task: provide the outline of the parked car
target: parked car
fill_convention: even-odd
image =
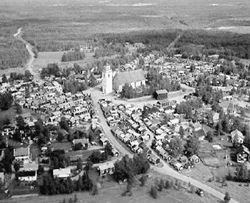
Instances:
[[[204,191],[202,189],[198,188],[196,191],[197,194],[202,197],[204,196]]]

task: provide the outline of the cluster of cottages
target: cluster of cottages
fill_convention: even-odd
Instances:
[[[65,118],[70,121],[70,126],[78,126],[82,122],[87,122],[94,117],[95,112],[93,108],[92,100],[90,95],[83,92],[79,92],[75,94],[69,93],[63,93],[57,90],[57,88],[47,88],[47,85],[44,89],[37,92],[32,92],[28,98],[22,98],[18,99],[18,103],[22,106],[21,107],[30,109],[33,111],[42,115],[45,125],[51,124],[49,125],[58,125],[62,117],[66,117]],[[31,121],[28,122],[32,125]]]
[[[111,128],[114,135],[123,142],[135,153],[146,153],[149,161],[153,164],[157,164],[161,161],[157,156],[153,155],[151,150],[147,145],[148,139],[155,139],[156,143],[156,147],[155,150],[161,158],[167,161],[171,161],[172,157],[170,156],[168,151],[162,147],[164,141],[169,141],[176,136],[180,136],[179,131],[180,126],[182,126],[184,130],[185,134],[182,139],[188,139],[189,136],[195,136],[199,137],[199,140],[203,140],[206,134],[202,128],[202,125],[198,123],[193,124],[188,122],[182,121],[183,120],[179,115],[175,115],[167,124],[162,124],[162,120],[165,113],[159,111],[148,114],[144,119],[142,113],[142,109],[136,107],[132,105],[117,105],[108,100],[101,99],[99,102],[104,115],[108,124]],[[179,170],[183,168],[183,166],[190,161],[187,160],[181,162],[185,164],[180,166],[179,165],[180,162],[176,162],[174,165],[175,168]],[[195,155],[189,159],[195,164],[200,159]],[[161,108],[158,106],[146,105],[148,106],[143,107],[147,109],[156,108]],[[184,160],[183,155],[179,160]],[[153,135],[153,138],[149,137]]]

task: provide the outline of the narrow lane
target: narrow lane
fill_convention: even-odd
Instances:
[[[133,153],[129,151],[120,144],[116,137],[112,134],[111,130],[106,121],[106,118],[105,118],[98,102],[100,98],[101,94],[101,92],[97,91],[97,90],[93,88],[88,90],[92,97],[93,102],[98,114],[100,121],[100,125],[101,125],[103,129],[105,134],[110,141],[122,155],[129,155],[129,157],[133,157]]]

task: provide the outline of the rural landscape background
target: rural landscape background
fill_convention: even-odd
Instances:
[[[34,76],[34,80],[40,77],[42,69],[49,64],[57,64],[62,69],[74,67],[75,61],[62,61],[63,55],[68,51],[80,45],[88,47],[89,40],[93,46],[99,47],[94,51],[86,52],[84,58],[75,62],[84,69],[103,66],[105,60],[117,59],[122,61],[123,57],[135,56],[134,50],[129,49],[124,53],[120,45],[128,39],[135,43],[140,40],[145,44],[149,45],[147,51],[157,50],[161,53],[190,55],[194,56],[218,54],[230,60],[236,58],[249,64],[250,54],[250,0],[244,0],[111,0],[0,0],[0,75],[14,73],[23,73],[28,70]],[[151,184],[155,184],[155,180],[161,180],[163,175],[154,172],[144,189],[138,185],[133,189],[137,195],[125,198],[120,195],[125,189],[125,184],[121,185],[109,181],[96,197],[82,192],[77,193],[79,200],[83,202],[153,202],[148,193]],[[246,203],[249,199],[248,188],[233,182],[228,183],[228,187],[223,189],[219,183],[208,183],[207,176],[219,176],[216,170],[213,174],[208,167],[204,168],[198,166],[192,171],[183,172],[183,175],[196,179],[223,193],[229,191],[233,198]],[[163,202],[167,197],[170,202],[177,203],[186,201],[203,203],[221,202],[216,198],[206,194],[204,198],[190,194],[186,189],[164,191],[155,202]],[[74,196],[70,195],[40,196],[36,198],[36,202],[58,203]],[[7,200],[11,203],[35,202],[32,198],[17,200]],[[7,112],[0,111],[0,117],[5,117],[11,113],[15,116],[14,108]],[[31,55],[24,41],[30,44],[33,52],[38,54],[38,56]],[[20,38],[13,36],[22,28]],[[106,55],[102,54],[107,50],[113,52]],[[163,176],[164,180],[170,178]],[[102,69],[98,70],[100,74]],[[241,190],[237,189],[242,186]],[[111,48],[107,46],[111,44]]]

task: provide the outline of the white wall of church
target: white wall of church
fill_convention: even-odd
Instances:
[[[108,94],[112,92],[113,90],[113,85],[112,87],[113,82],[112,71],[110,67],[111,66],[106,66],[104,72],[102,74],[102,90],[104,94]]]

